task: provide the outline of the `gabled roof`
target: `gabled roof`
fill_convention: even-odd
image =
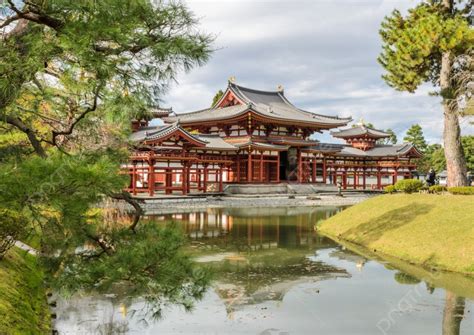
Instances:
[[[263,91],[242,87],[230,81],[228,87],[221,99],[216,106],[222,105],[222,102],[230,93],[237,98],[238,104],[233,106],[210,108],[194,112],[179,114],[174,117],[168,118],[168,121],[174,121],[178,120],[184,124],[188,124],[209,121],[229,119],[247,113],[249,110],[261,117],[283,122],[292,122],[301,123],[309,126],[325,128],[333,128],[346,125],[353,119],[349,118],[342,118],[331,116],[327,116],[306,111],[296,107],[286,99],[282,90],[276,91]]]
[[[208,150],[231,151],[237,151],[238,147],[226,142],[220,137],[216,135],[193,134],[182,128],[178,122],[172,124],[161,126],[144,128],[134,133],[130,136],[131,141],[134,142],[144,143],[151,142],[155,140],[165,139],[170,137],[176,133],[179,133],[193,144],[199,149]],[[168,150],[173,148],[161,146],[154,149],[163,149]]]
[[[133,133],[130,137],[131,141],[136,142],[143,142],[145,143],[157,140],[163,140],[168,138],[172,136],[177,133],[188,140],[197,146],[205,146],[207,142],[190,133],[184,129],[180,126],[179,122],[175,122],[175,123],[162,126],[145,128]]]
[[[337,138],[347,138],[362,137],[364,136],[372,138],[386,138],[390,136],[390,134],[381,130],[374,129],[366,126],[367,125],[361,125],[354,127],[331,132],[331,135]]]

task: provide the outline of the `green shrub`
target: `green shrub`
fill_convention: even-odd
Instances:
[[[440,193],[448,191],[446,186],[438,185],[434,185],[430,187],[429,188],[430,193],[440,194]]]
[[[391,194],[396,192],[396,190],[394,186],[395,185],[389,185],[385,187],[384,188],[384,193],[386,193]]]
[[[394,186],[396,190],[401,192],[408,193],[418,192],[423,186],[424,185],[422,181],[415,179],[404,179],[399,181],[394,185]]]
[[[27,220],[24,216],[17,212],[9,209],[4,208],[0,208],[0,261],[8,250],[15,244],[16,240],[24,238],[26,235]]]
[[[449,187],[448,190],[449,193],[457,195],[474,195],[474,186],[462,186],[460,187]]]

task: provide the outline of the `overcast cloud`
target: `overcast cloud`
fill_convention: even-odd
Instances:
[[[421,124],[428,142],[441,142],[442,126],[442,112],[439,99],[428,95],[430,87],[423,87],[414,94],[396,92],[385,84],[381,78],[383,70],[376,60],[381,48],[378,30],[383,17],[396,8],[403,11],[415,4],[412,0],[396,1],[380,0],[358,1],[290,0],[244,1],[226,0],[212,1],[188,0],[188,6],[200,18],[202,30],[218,35],[215,44],[217,50],[207,64],[179,77],[178,81],[163,98],[165,103],[179,113],[201,109],[209,106],[215,93],[220,89],[225,90],[229,76],[235,76],[237,84],[263,90],[275,90],[278,84],[284,85],[286,96],[297,106],[307,110],[329,115],[350,116],[357,122],[361,118],[381,129],[392,128],[401,140],[406,130],[414,123]],[[461,124],[463,134],[473,133],[473,126],[464,120]],[[330,140],[330,135],[316,135],[322,141]]]

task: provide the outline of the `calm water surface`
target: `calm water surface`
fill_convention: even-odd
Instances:
[[[63,334],[304,334],[474,334],[474,281],[461,276],[433,273],[405,264],[390,264],[382,260],[371,260],[317,234],[314,229],[315,223],[336,213],[341,209],[334,207],[307,208],[211,209],[206,211],[153,218],[163,220],[174,219],[180,221],[189,237],[189,247],[197,261],[211,265],[216,274],[213,284],[203,299],[197,302],[193,311],[188,312],[176,307],[167,308],[161,320],[143,319],[144,302],[139,300],[125,304],[113,298],[104,296],[75,297],[71,299],[58,301],[56,328]]]

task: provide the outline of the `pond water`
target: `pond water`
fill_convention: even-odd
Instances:
[[[89,296],[58,300],[56,327],[60,334],[325,334],[474,334],[474,280],[450,274],[432,273],[410,265],[370,259],[318,234],[314,228],[315,223],[343,209],[335,207],[306,208],[272,208],[210,209],[200,212],[178,214],[153,218],[159,220],[179,220],[189,238],[189,248],[197,261],[211,265],[215,272],[213,284],[201,301],[196,302],[194,310],[189,313],[178,307],[167,308],[160,320],[143,319],[139,314],[146,304],[139,299],[125,304],[112,296]]]

